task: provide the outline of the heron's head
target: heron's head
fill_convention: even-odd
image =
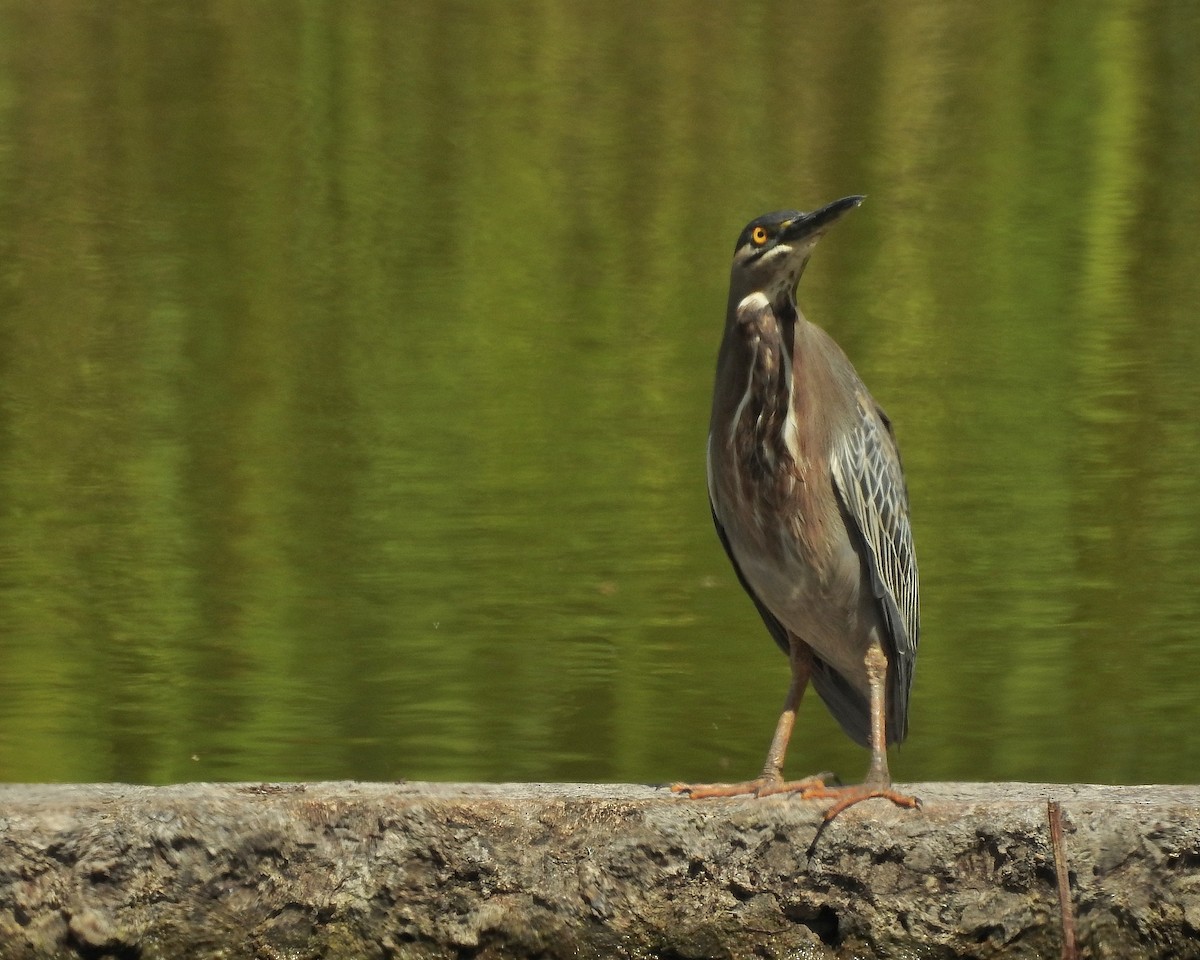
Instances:
[[[863,196],[856,195],[839,199],[808,213],[793,210],[768,213],[753,220],[744,228],[736,244],[731,271],[730,294],[731,303],[736,304],[751,293],[762,292],[777,309],[793,298],[802,273],[815,244],[831,225],[864,200]]]

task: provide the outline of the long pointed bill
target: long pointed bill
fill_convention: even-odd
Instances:
[[[822,233],[829,226],[842,217],[845,213],[861,204],[865,197],[861,195],[853,195],[832,202],[812,212],[800,215],[785,226],[780,237],[784,242],[791,242]]]

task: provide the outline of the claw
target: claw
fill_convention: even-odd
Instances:
[[[833,773],[823,772],[801,780],[789,781],[766,776],[738,783],[693,784],[675,783],[671,785],[671,791],[691,799],[706,799],[744,796],[758,798],[787,794],[796,794],[800,800],[834,800],[833,804],[823,813],[823,822],[827,824],[847,809],[867,799],[878,798],[886,799],[901,808],[918,809],[923,805],[918,797],[901,793],[888,787],[868,785],[828,786],[829,781],[837,782]]]
[[[887,799],[899,807],[910,809],[920,808],[922,802],[916,796],[904,794],[886,787],[876,787],[863,785],[824,790],[821,794],[813,795],[810,799],[831,799],[835,801],[823,815],[823,822],[828,823],[850,807],[868,799],[875,798]]]

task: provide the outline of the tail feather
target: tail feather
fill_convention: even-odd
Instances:
[[[862,747],[870,747],[870,728],[871,724],[869,700],[848,682],[844,677],[825,662],[817,658],[813,663],[812,682],[819,695],[847,735]],[[907,724],[902,705],[889,704],[886,735],[888,744],[903,742],[907,732]]]

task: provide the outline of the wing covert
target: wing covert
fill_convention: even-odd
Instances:
[[[835,488],[848,516],[865,545],[872,587],[883,613],[893,649],[885,651],[895,668],[891,673],[888,693],[889,723],[895,727],[897,738],[902,740],[906,729],[907,703],[919,637],[919,597],[918,574],[909,515],[908,496],[899,454],[888,418],[869,396],[858,394],[858,421],[832,454],[832,470]]]

